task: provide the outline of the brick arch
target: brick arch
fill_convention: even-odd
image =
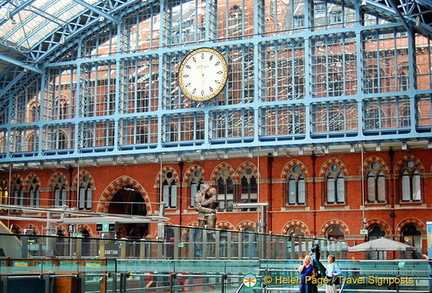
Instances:
[[[371,227],[372,226],[378,225],[382,227],[383,228],[386,235],[390,235],[392,234],[391,229],[389,224],[383,220],[379,219],[371,219],[367,221],[366,226],[365,228],[367,229]]]
[[[89,233],[89,237],[93,237],[94,235],[92,228],[88,225],[86,224],[81,224],[79,227],[78,225],[79,231],[80,232],[84,231],[82,230],[87,230]]]
[[[420,231],[422,235],[426,234],[426,225],[421,221],[417,219],[413,218],[409,218],[400,222],[397,226],[396,231],[396,235],[398,236],[402,236],[402,231],[403,227],[409,224],[414,224]]]
[[[414,154],[406,153],[396,162],[395,169],[395,174],[400,174],[402,168],[405,162],[406,162],[409,160],[411,160],[415,162],[415,163],[418,167],[420,172],[425,172],[425,167],[423,163],[418,157],[413,155]]]
[[[20,233],[22,234],[23,232],[23,228],[21,227],[22,226],[16,223],[14,223],[13,225],[12,223],[12,228],[9,230],[12,231],[13,229],[17,229],[19,232]]]
[[[240,222],[235,229],[236,230],[240,231],[243,228],[247,227],[251,227],[255,229],[256,231],[256,223],[252,221],[248,220],[246,220],[241,222]]]
[[[245,161],[237,168],[236,173],[236,177],[239,178],[243,172],[247,167],[251,167],[252,170],[255,175],[256,173],[256,178],[259,178],[260,176],[259,171],[257,167],[253,162],[249,161]]]
[[[310,230],[307,225],[303,222],[298,220],[294,220],[287,222],[283,227],[281,231],[282,236],[283,235],[287,235],[289,228],[293,226],[300,226],[305,232],[305,236],[309,236],[310,234]]]
[[[65,234],[65,237],[68,233],[68,231],[67,227],[63,224],[53,224],[52,227],[56,229],[56,234],[57,232],[57,230],[61,230],[64,236]]]
[[[332,157],[323,163],[323,164],[319,172],[319,176],[321,177],[325,177],[327,171],[332,164],[337,163],[340,167],[340,168],[344,175],[348,175],[348,171],[347,167],[344,162],[340,159],[336,157]]]
[[[75,175],[73,181],[72,190],[76,191],[80,181],[84,176],[88,176],[89,178],[90,185],[93,191],[94,189],[95,191],[96,187],[95,182],[93,177],[91,173],[88,170],[84,169],[83,169],[78,172],[80,173]]]
[[[11,185],[15,185],[13,184],[19,179],[21,181],[21,185],[22,185],[24,181],[23,177],[19,174],[12,174],[11,179]]]
[[[201,171],[203,175],[204,173],[204,168],[201,166],[197,164],[194,164],[191,166],[185,171],[183,181],[184,183],[188,183],[189,182],[191,178],[193,173],[196,171]]]
[[[295,159],[293,159],[286,163],[281,172],[281,177],[282,179],[286,179],[290,170],[294,165],[298,165],[301,169],[302,173],[306,176],[310,175],[309,174],[308,170],[305,164],[299,160]]]
[[[97,212],[105,213],[108,212],[109,205],[112,199],[117,192],[125,186],[129,186],[139,192],[143,198],[146,204],[147,214],[151,216],[152,212],[151,201],[147,193],[141,184],[136,180],[129,176],[124,175],[115,179],[109,184],[106,187],[100,196],[96,211]]]
[[[230,176],[231,176],[233,180],[238,180],[238,178],[239,177],[235,176],[235,171],[233,167],[227,163],[225,162],[221,162],[223,163],[218,164],[213,170],[210,176],[210,181],[216,182],[217,178],[217,176],[222,169],[226,168],[229,170]]]
[[[48,180],[48,184],[47,187],[51,190],[53,189],[55,184],[57,183],[57,179],[60,177],[66,178],[65,179],[65,185],[68,190],[69,186],[69,181],[67,177],[64,173],[60,171],[56,171],[50,176]]]
[[[231,223],[227,221],[221,221],[216,223],[216,228],[220,229],[223,228],[227,227],[229,231],[230,230],[235,230],[235,226]]]
[[[28,190],[30,184],[33,179],[36,179],[37,181],[38,186],[41,187],[41,183],[39,178],[37,174],[34,172],[30,172],[26,177],[23,182],[22,185],[23,190]]]
[[[374,162],[378,162],[382,166],[382,170],[383,170],[385,174],[390,174],[390,169],[389,167],[383,158],[375,154],[370,156],[365,159],[363,165],[363,169],[367,169],[370,164]]]
[[[26,229],[33,229],[35,233],[35,234],[40,235],[42,235],[39,230],[39,229],[36,225],[32,224],[26,224],[24,227],[23,232]]]
[[[164,166],[158,173],[155,182],[157,187],[158,186],[161,184],[161,177],[164,177],[161,175],[163,175],[169,172],[172,172],[175,180],[176,182],[180,182],[180,179],[178,174],[176,170],[171,166],[167,165],[168,166]]]
[[[322,227],[321,228],[321,235],[325,237],[325,233],[328,227],[332,225],[339,225],[342,229],[344,231],[344,235],[350,235],[350,231],[347,225],[342,221],[337,219],[333,219],[324,223]]]

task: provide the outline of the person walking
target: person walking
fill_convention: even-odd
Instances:
[[[335,256],[333,255],[328,255],[327,259],[328,263],[326,270],[326,275],[328,282],[326,285],[326,293],[337,293],[337,285],[341,282],[339,282],[341,274],[341,271],[338,266],[335,262]]]

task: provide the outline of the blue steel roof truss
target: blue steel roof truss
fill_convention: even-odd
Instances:
[[[19,83],[25,83],[40,77],[39,67],[45,69],[58,63],[71,64],[76,64],[73,54],[77,54],[79,41],[110,25],[132,10],[151,5],[160,1],[145,1],[141,3],[137,1],[102,1],[94,8],[89,7],[76,17],[65,23],[60,23],[58,28],[28,51],[22,50],[23,57],[20,61],[10,62],[11,66],[1,74],[2,84],[6,84],[0,91],[0,105],[3,110],[13,95],[21,90]],[[36,161],[86,158],[91,158],[117,156],[132,156],[141,155],[144,149],[148,155],[156,155],[160,153],[170,151],[180,153],[195,152],[202,151],[204,145],[208,147],[208,139],[196,142],[168,143],[163,147],[160,140],[157,144],[142,145],[131,148],[124,147],[120,148],[117,144],[117,130],[113,144],[107,143],[106,147],[82,149],[76,143],[74,148],[61,150],[45,151],[40,148],[43,143],[39,143],[39,149],[33,152],[19,152],[2,154],[3,162],[36,160]],[[291,146],[298,147],[311,144],[324,145],[330,142],[335,144],[342,143],[356,143],[364,141],[391,141],[395,132],[400,136],[395,140],[410,140],[411,134],[417,132],[413,122],[409,127],[395,128],[387,136],[385,132],[370,133],[366,136],[359,131],[355,132],[322,133],[318,136],[312,138],[309,133],[291,136],[259,139],[258,135],[259,131],[255,131],[255,137],[236,139],[214,139],[212,143],[215,150],[234,149],[244,149],[247,141],[247,148],[259,147],[264,148],[283,147],[289,140]],[[401,1],[388,0],[384,1],[366,1],[369,7],[394,18],[399,18],[406,27],[416,29],[426,34],[432,34],[432,30],[429,24],[432,5],[427,1],[418,0],[414,1]],[[323,105],[330,111],[332,102],[342,102],[345,110],[351,99],[337,96],[333,98],[327,98]],[[25,131],[29,127],[24,123],[11,126],[6,122],[3,126],[10,130]],[[196,103],[195,107],[202,109],[206,116],[210,116],[210,111],[207,107],[216,103],[212,101],[207,104]],[[244,46],[243,41],[220,42],[221,49],[235,45]],[[428,140],[432,138],[429,132],[421,132],[418,138]],[[162,53],[166,51],[177,53],[178,48],[163,48],[155,51]],[[182,1],[161,1],[166,7],[180,3]],[[250,105],[237,106],[239,111],[244,114]],[[48,122],[42,121],[36,123],[38,129],[42,130]],[[127,53],[120,58],[135,57],[140,55]],[[122,115],[115,113],[111,118],[117,121]],[[25,5],[34,2],[30,0],[16,10],[25,9]],[[152,114],[163,117],[163,113],[159,110]],[[18,68],[27,68],[34,72],[23,72]],[[358,5],[359,1],[350,0],[353,4]],[[95,58],[95,61],[104,63],[102,59]],[[256,40],[251,40],[250,44],[255,45]],[[259,101],[257,92],[254,101]],[[314,104],[307,102],[308,106],[316,106]],[[17,47],[25,43],[24,39]],[[228,110],[230,106],[220,108]],[[2,60],[9,61],[5,56]],[[101,121],[108,121],[101,117]],[[305,125],[308,130],[310,125]],[[77,136],[80,131],[76,130]],[[63,121],[68,123],[73,121]]]

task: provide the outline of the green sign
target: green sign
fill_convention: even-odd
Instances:
[[[105,231],[109,231],[109,222],[103,222],[103,229],[101,230]]]

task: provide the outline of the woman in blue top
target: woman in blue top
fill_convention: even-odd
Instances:
[[[340,277],[341,275],[341,271],[338,266],[334,261],[335,261],[335,257],[334,255],[330,255],[327,257],[328,265],[326,269],[326,276],[328,280],[334,280],[333,276],[334,277]],[[326,293],[337,293],[336,283],[335,285],[333,282],[331,283],[326,284]]]
[[[306,255],[303,261],[303,263],[298,269],[299,274],[300,272],[301,285],[300,283],[299,293],[310,293],[312,292],[311,288],[312,286],[311,282],[311,278],[315,278],[315,272],[314,267],[311,262],[311,257],[310,255]]]

